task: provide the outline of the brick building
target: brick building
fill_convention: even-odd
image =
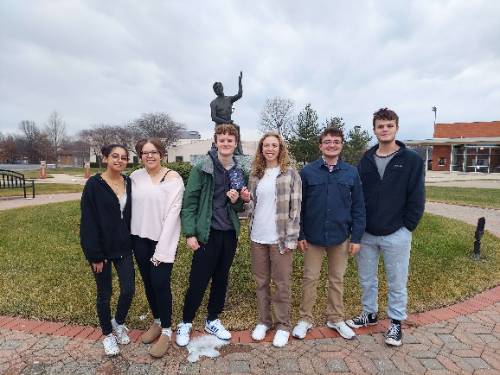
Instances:
[[[500,121],[494,121],[490,122],[454,123],[435,123],[433,138],[421,141],[407,141],[406,143],[413,146],[421,146],[432,147],[432,158],[429,160],[430,168],[434,171],[483,172],[484,173],[500,173]],[[427,159],[431,154],[427,151]]]

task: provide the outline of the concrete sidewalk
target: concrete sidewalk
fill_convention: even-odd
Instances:
[[[62,202],[76,200],[80,200],[82,193],[61,193],[57,194],[44,194],[36,195],[34,199],[26,199],[17,197],[12,199],[5,198],[0,200],[0,211],[5,210],[22,207],[42,205],[46,204]]]
[[[462,221],[472,225],[476,227],[479,217],[485,217],[486,223],[485,229],[494,235],[500,238],[500,210],[496,209],[483,208],[468,206],[455,205],[426,201],[425,211],[428,213],[434,214]]]
[[[470,374],[500,374],[500,287],[496,287],[469,300],[449,307],[410,316],[404,331],[404,345],[398,348],[386,347],[382,333],[387,327],[387,320],[370,329],[359,330],[358,338],[348,341],[340,338],[333,330],[323,327],[314,329],[304,341],[294,339],[283,349],[273,348],[269,342],[252,343],[248,331],[234,332],[233,343],[221,349],[221,356],[215,359],[203,359],[196,363],[188,363],[186,350],[172,345],[164,358],[156,360],[148,356],[148,346],[138,342],[141,331],[131,330],[132,343],[122,348],[121,354],[114,358],[104,357],[99,331],[92,327],[66,325],[58,323],[4,317],[0,317],[0,372],[4,374],[233,374],[324,374],[342,373],[363,374],[447,374],[451,373]]]

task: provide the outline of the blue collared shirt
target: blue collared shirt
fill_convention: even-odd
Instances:
[[[340,244],[350,237],[352,243],[359,243],[364,232],[366,219],[363,193],[358,172],[356,168],[340,160],[334,168],[330,171],[324,160],[321,158],[304,166],[300,173],[302,181],[302,203],[300,233],[299,239],[305,239],[312,244],[322,246],[330,246]]]

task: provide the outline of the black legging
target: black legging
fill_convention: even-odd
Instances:
[[[208,312],[207,319],[212,320],[217,319],[219,314],[223,311],[227,291],[229,272],[234,258],[237,245],[237,239],[235,230],[226,231],[222,231],[211,229],[208,244],[201,244],[200,248],[194,252],[192,262],[189,280],[189,286],[186,292],[183,311],[183,322],[188,323],[192,322],[201,303],[210,279],[211,281],[211,286],[207,308]]]
[[[112,332],[110,303],[112,294],[112,269],[111,264],[113,263],[117,273],[119,281],[120,291],[115,317],[116,322],[120,325],[124,323],[132,301],[135,291],[135,274],[132,256],[130,255],[121,258],[108,260],[103,266],[102,272],[98,273],[93,272],[96,283],[97,289],[96,308],[103,335],[108,335]]]
[[[157,242],[152,240],[139,237],[139,236],[132,236],[133,242],[134,254],[143,282],[146,296],[154,319],[160,319],[162,328],[168,328],[171,326],[172,306],[171,279],[171,275],[173,263],[161,263],[156,267],[150,260],[154,253]]]

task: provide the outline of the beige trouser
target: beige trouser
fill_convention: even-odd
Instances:
[[[302,320],[313,323],[313,309],[316,299],[318,282],[319,280],[324,253],[326,252],[328,260],[328,288],[327,317],[328,321],[337,322],[344,320],[343,290],[344,284],[344,276],[348,261],[348,249],[349,241],[347,241],[335,246],[324,247],[308,244],[308,248],[304,255],[302,299],[299,312]]]
[[[269,327],[273,327],[273,322],[271,310],[271,302],[273,304],[277,329],[289,331],[290,327],[291,282],[291,275],[293,263],[293,258],[292,251],[289,251],[284,254],[280,254],[278,245],[271,245],[259,244],[251,241],[251,254],[252,270],[256,284],[257,305],[259,314],[259,322]],[[271,278],[276,286],[273,295],[271,295]]]

